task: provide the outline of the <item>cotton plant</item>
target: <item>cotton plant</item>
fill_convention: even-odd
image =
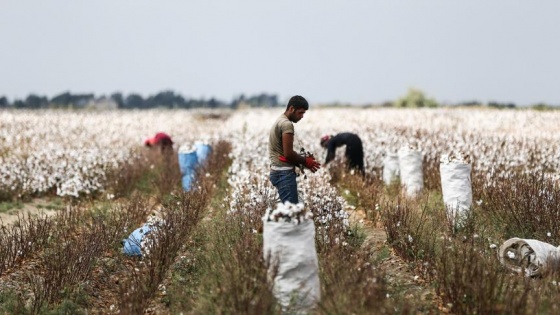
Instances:
[[[78,196],[104,190],[103,183],[108,170],[115,169],[131,160],[137,153],[137,148],[143,146],[143,140],[159,131],[165,131],[172,135],[174,142],[178,144],[191,143],[197,140],[215,139],[221,132],[219,125],[206,123],[196,118],[197,111],[165,110],[127,111],[103,111],[99,112],[42,110],[32,111],[18,110],[16,111],[0,111],[0,120],[2,124],[0,131],[0,190],[10,192],[19,197],[25,194],[38,194],[55,189],[58,196]],[[185,129],[184,121],[190,121],[188,130]]]
[[[177,146],[212,139],[224,139],[234,144],[231,156],[234,160],[229,173],[233,177],[232,194],[236,193],[237,185],[247,185],[244,172],[267,174],[268,170],[267,136],[271,124],[282,112],[282,108],[241,110],[236,111],[226,120],[215,125],[199,119],[198,112],[181,110],[109,111],[100,112],[40,110],[0,111],[0,191],[28,194],[39,193],[55,189],[60,196],[76,196],[102,190],[102,183],[107,169],[116,168],[134,157],[134,150],[143,145],[143,139],[157,132],[164,131],[170,134]],[[487,176],[487,184],[507,177],[512,168],[528,173],[543,172],[552,177],[560,173],[560,128],[558,124],[560,113],[525,110],[511,111],[497,111],[490,115],[487,110],[442,108],[429,110],[380,108],[360,109],[335,108],[323,109],[312,106],[304,120],[296,125],[295,150],[303,147],[322,162],[327,152],[319,145],[320,136],[346,131],[354,132],[361,137],[364,145],[366,170],[382,166],[384,152],[395,152],[404,145],[410,143],[421,148],[426,159],[438,161],[441,155],[456,150],[471,155],[473,169]],[[189,121],[189,127],[185,127],[184,121]],[[347,117],[343,121],[337,117]],[[260,188],[266,184],[256,184]]]
[[[158,241],[157,236],[159,232],[160,234],[161,229],[165,227],[165,220],[160,216],[156,214],[151,214],[147,219],[144,227],[151,230],[144,236],[140,242],[140,247],[142,250],[144,255],[150,255],[152,249],[158,246]]]

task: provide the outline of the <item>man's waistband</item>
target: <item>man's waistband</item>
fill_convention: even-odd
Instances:
[[[281,166],[271,165],[270,169],[273,170],[277,171],[290,170],[294,170],[295,167],[293,166]]]

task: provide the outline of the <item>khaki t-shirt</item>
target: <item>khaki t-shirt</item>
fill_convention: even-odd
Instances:
[[[279,156],[283,155],[282,136],[285,133],[289,133],[294,134],[294,127],[292,123],[283,113],[275,122],[270,131],[269,136],[269,143],[268,147],[270,163],[275,166],[288,167],[293,166],[292,164],[280,161]]]

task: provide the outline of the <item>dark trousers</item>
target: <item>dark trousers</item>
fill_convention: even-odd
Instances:
[[[296,178],[296,174],[294,170],[273,170],[270,174],[270,180],[273,186],[277,188],[280,198],[281,202],[284,203],[287,201],[294,204],[298,204],[297,185]]]

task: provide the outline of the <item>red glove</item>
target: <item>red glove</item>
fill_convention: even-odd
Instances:
[[[279,160],[282,162],[286,162],[287,164],[288,161],[286,157],[284,156],[279,156]]]
[[[316,158],[309,156],[311,157],[306,157],[304,166],[309,169],[314,173],[315,172],[320,168],[320,164],[314,159]]]

